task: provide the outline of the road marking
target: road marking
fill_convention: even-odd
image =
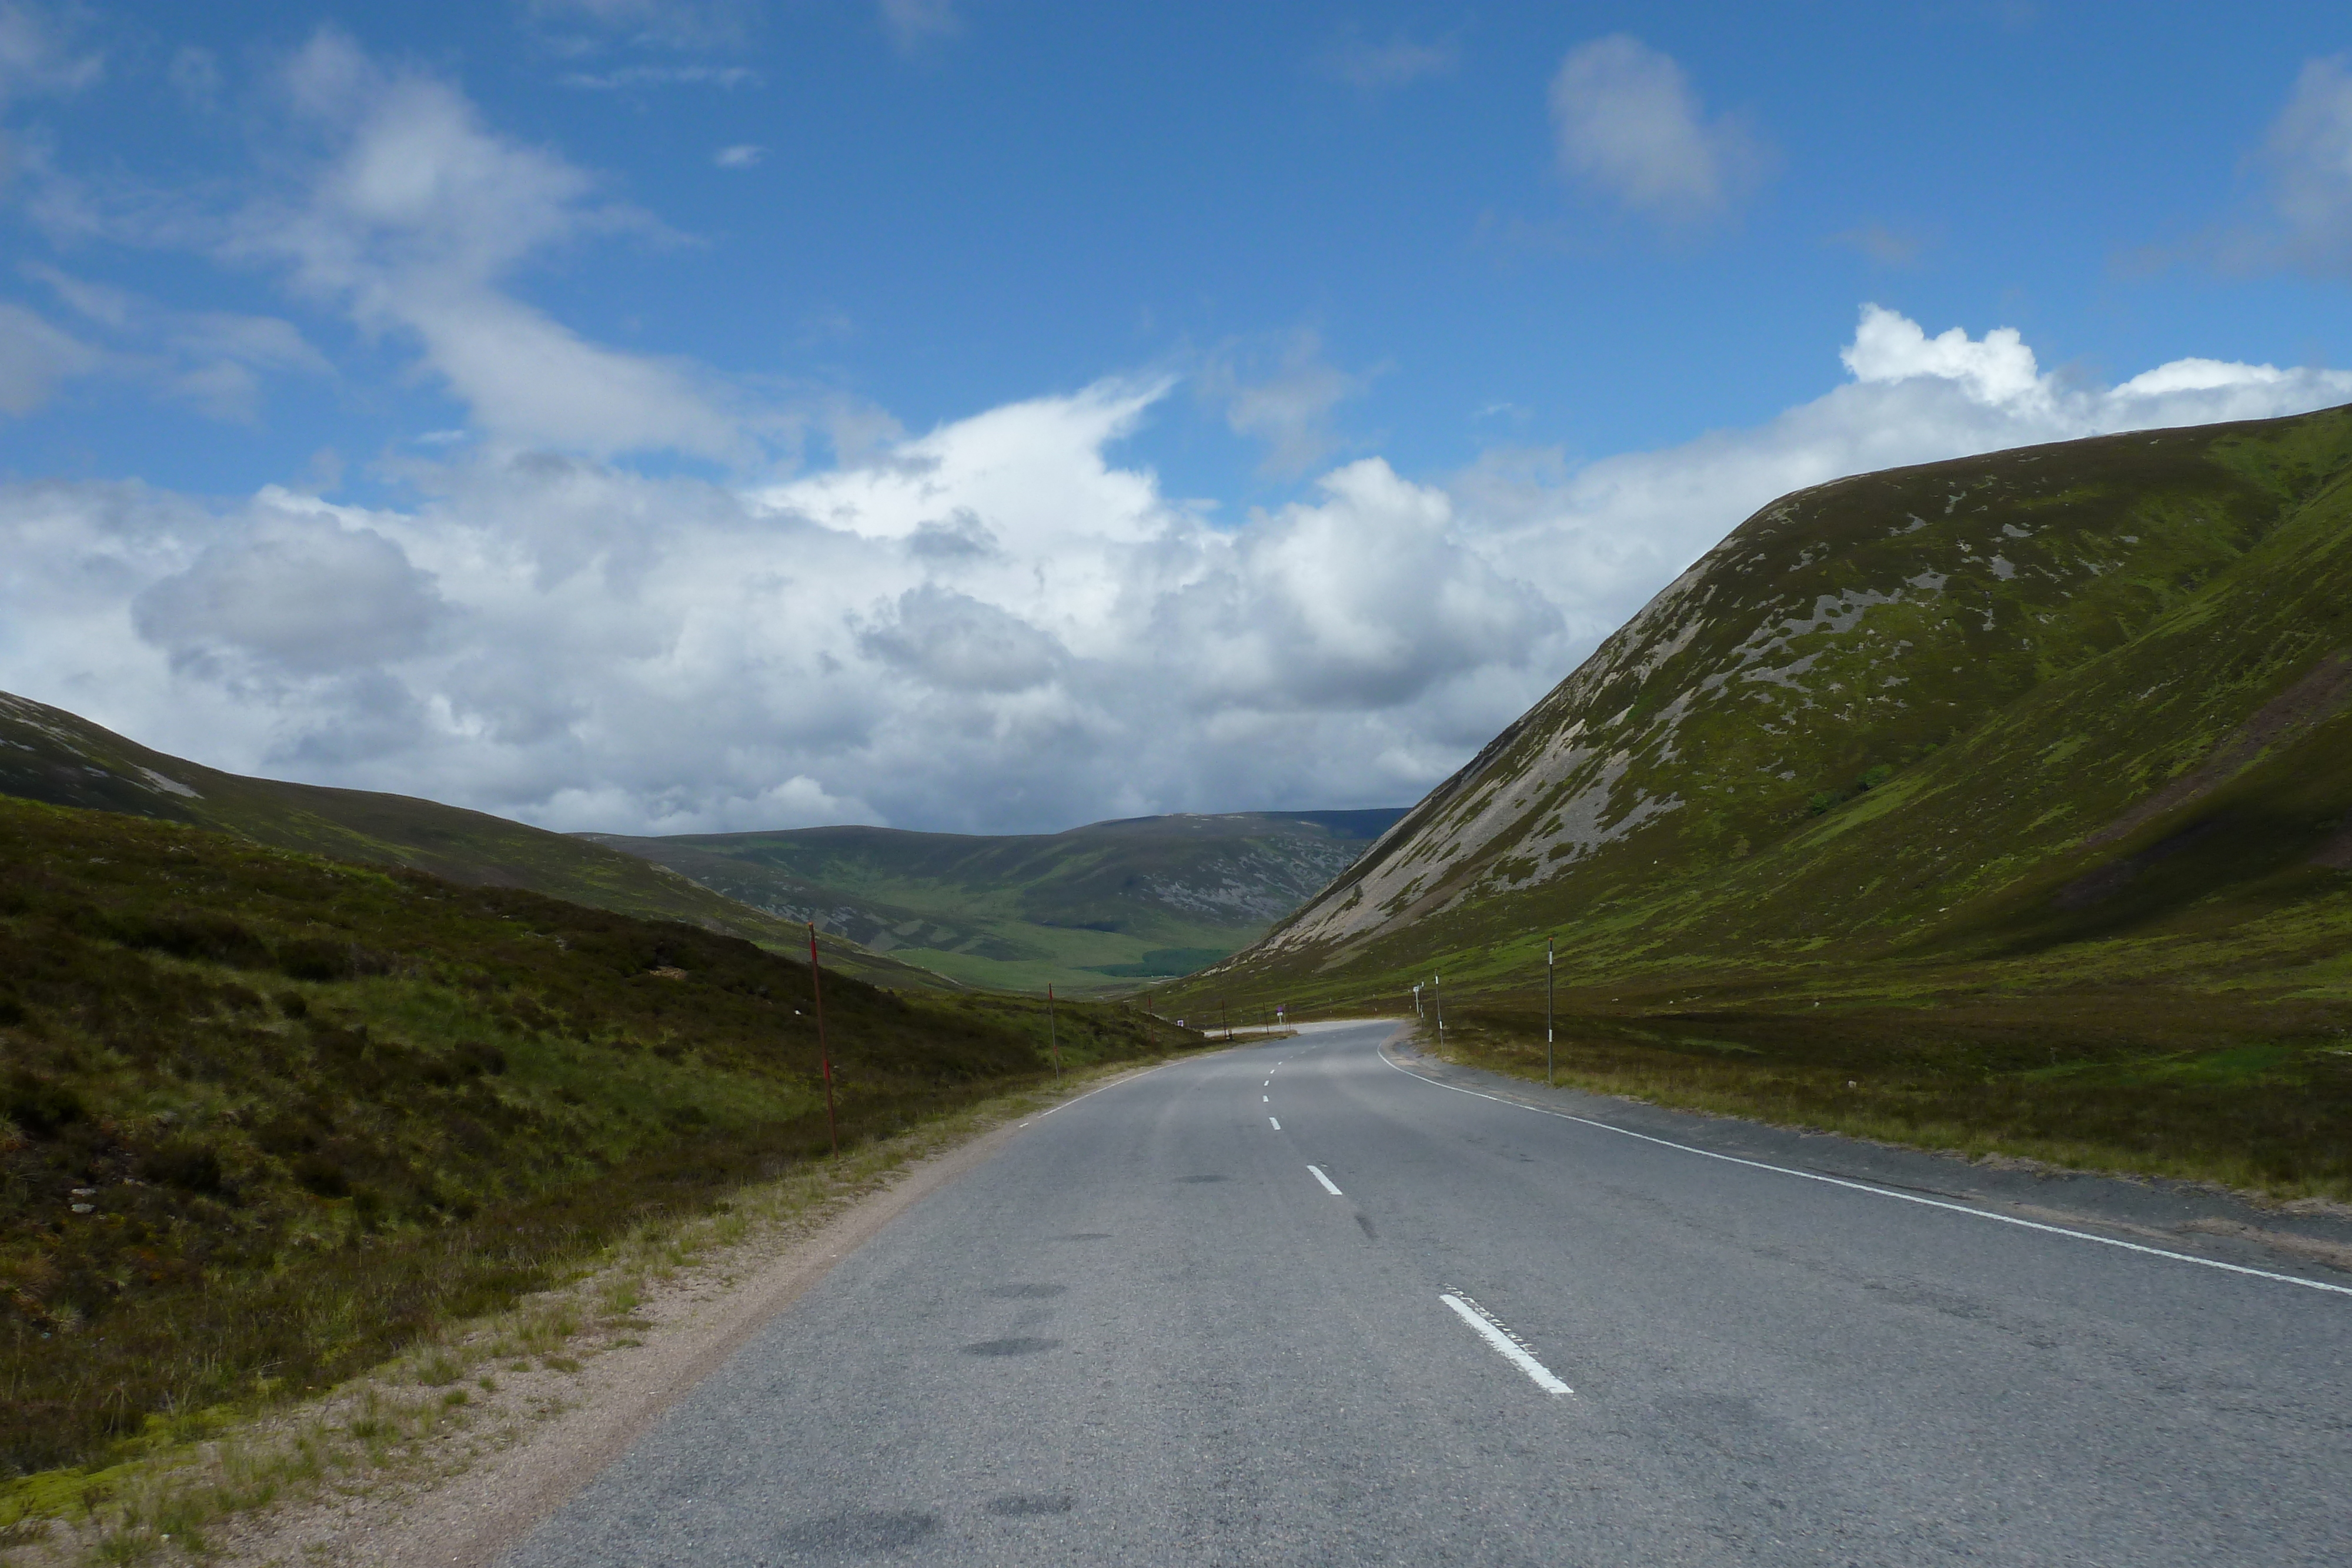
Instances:
[[[1311,1164],[1306,1166],[1330,1196],[1343,1196],[1340,1188],[1337,1186],[1319,1166]]]
[[[1270,1103],[1270,1095],[1262,1095],[1262,1103]]]
[[[1482,1308],[1462,1297],[1447,1291],[1438,1297],[1492,1347],[1547,1393],[1572,1396],[1572,1388],[1556,1376]]]
[[[1277,1131],[1281,1130],[1281,1125],[1276,1118],[1269,1113],[1268,1119],[1269,1123],[1273,1129]]]
[[[1018,1127],[1024,1127],[1067,1106],[1113,1087],[1117,1087],[1177,1064],[1173,1062],[1164,1062],[1159,1065],[1102,1085],[1097,1089],[1050,1107],[1034,1117],[1018,1124]]]
[[[1601,1130],[1636,1140],[1722,1162],[1787,1176],[2085,1242],[2351,1297],[2352,1286],[2345,1286],[2126,1241],[1854,1181],[1713,1151],[1640,1133],[1596,1120],[1448,1083],[1413,1071],[1391,1059],[1381,1050],[1380,1059],[1396,1070],[1424,1083]]]

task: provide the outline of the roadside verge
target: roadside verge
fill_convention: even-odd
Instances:
[[[716,1213],[640,1227],[555,1288],[494,1317],[461,1325],[324,1396],[105,1471],[55,1478],[61,1494],[0,1531],[0,1563],[43,1568],[87,1563],[332,1563],[386,1568],[487,1564],[622,1452],[677,1399],[900,1212],[987,1160],[1035,1113],[1198,1052],[1075,1072],[1059,1084],[997,1097],[889,1138],[736,1191]]]

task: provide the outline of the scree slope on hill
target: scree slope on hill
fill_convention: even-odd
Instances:
[[[788,919],[810,920],[868,946],[976,985],[1084,994],[1131,988],[1144,979],[1192,970],[1244,946],[1342,873],[1403,813],[1391,810],[1160,816],[1101,822],[1051,835],[978,836],[858,827],[659,838],[591,835],[597,842],[648,858],[731,898]]]
[[[354,862],[406,866],[466,884],[521,887],[593,907],[648,918],[681,921],[782,950],[805,950],[804,929],[632,855],[491,815],[404,796],[270,780],[231,774],[148,749],[68,711],[0,692],[0,795],[187,823],[230,833],[257,843]],[[867,952],[850,940],[834,936],[820,945],[827,962],[880,984],[937,988],[951,984],[931,971]]]
[[[2150,929],[2217,900],[2248,921],[2341,894],[2352,727],[2344,716],[2352,623],[2352,410],[2288,419],[2094,439],[1851,478],[1784,497],[1748,520],[1664,591],[1536,706],[1414,808],[1399,828],[1314,902],[1196,984],[1276,979],[1333,990],[1444,963],[1465,983],[1508,975],[1555,932],[1580,972],[1672,968],[1697,957],[1847,960],[1863,952],[2021,951]]]

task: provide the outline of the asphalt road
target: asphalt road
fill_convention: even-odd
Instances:
[[[1433,1083],[1382,1057],[1376,1025],[1339,1028],[1170,1065],[1042,1115],[987,1165],[913,1208],[850,1258],[506,1559],[512,1568],[820,1563],[2200,1564],[2352,1563],[2352,1292],[2266,1278],[1681,1149]]]

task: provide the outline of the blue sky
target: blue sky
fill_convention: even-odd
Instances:
[[[1026,5],[971,0],[593,0],[343,8],[215,3],[204,6],[0,4],[0,521],[16,565],[0,571],[0,684],[222,766],[431,794],[565,827],[696,830],[836,820],[1032,831],[1129,811],[1402,802],[1431,786],[1747,512],[1785,489],[1859,468],[2090,433],[2352,402],[2345,294],[2352,247],[2352,24],[2323,6]]]

